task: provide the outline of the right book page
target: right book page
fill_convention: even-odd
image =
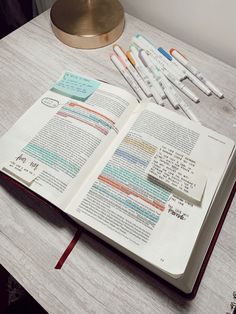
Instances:
[[[211,130],[192,122],[181,116],[169,110],[154,104],[147,104],[134,123],[101,171],[70,204],[68,213],[85,226],[132,257],[136,256],[146,264],[165,272],[171,276],[177,278],[181,276],[185,270],[200,230],[206,217],[212,201],[230,160],[234,147],[233,141]],[[187,156],[202,166],[206,179],[200,203],[192,202],[178,195],[178,193],[158,180],[149,176],[148,171],[150,162],[153,158],[163,148],[167,147],[180,155],[184,154],[186,160]]]

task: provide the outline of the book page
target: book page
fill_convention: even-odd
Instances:
[[[78,192],[78,195],[69,206],[68,213],[78,220],[86,227],[105,238],[109,243],[119,247],[128,254],[132,253],[153,266],[159,268],[174,277],[181,276],[184,272],[198,235],[207,213],[213,197],[234,148],[234,142],[208,129],[198,125],[175,113],[154,104],[150,104],[138,115],[136,120],[119,145],[109,157],[109,161],[99,166],[99,172],[90,181],[88,185]],[[149,163],[158,150],[162,145],[167,145],[200,162],[206,170],[207,181],[200,207],[172,194],[171,190],[154,178],[148,177],[147,168]]]
[[[17,180],[59,207],[64,207],[77,189],[94,166],[95,162],[100,158],[120,131],[126,120],[138,104],[135,97],[120,88],[72,73],[66,72],[52,88],[41,97],[35,103],[0,140],[2,152],[0,158],[1,170]]]

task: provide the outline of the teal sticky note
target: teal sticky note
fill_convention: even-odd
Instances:
[[[51,90],[53,91],[69,97],[73,99],[81,101],[85,101],[89,96],[93,94],[95,90],[99,87],[100,83],[100,82],[97,81],[92,79],[81,76],[80,75],[68,72],[65,72],[63,78],[55,83]]]

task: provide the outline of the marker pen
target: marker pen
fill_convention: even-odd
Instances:
[[[223,94],[213,83],[206,79],[200,71],[192,65],[190,63],[188,59],[175,49],[173,48],[169,50],[172,56],[177,60],[199,79],[201,81],[216,95],[220,98],[223,98],[224,96]]]
[[[160,62],[164,68],[165,68],[170,72],[172,72],[180,81],[183,77],[183,75],[179,73],[179,71],[174,68],[173,67],[171,63],[163,56],[159,53],[157,49],[151,45],[148,41],[144,41],[142,37],[137,35],[138,36],[136,36],[132,38],[132,42],[137,48],[142,49],[146,51],[153,56],[156,60]]]
[[[164,68],[162,66],[156,59],[152,62],[154,62],[157,68],[159,68],[159,70],[163,72],[163,73],[169,80],[172,84],[173,84],[187,96],[192,100],[197,103],[198,101],[199,103],[199,98],[187,87],[181,82],[170,72]]]
[[[165,63],[169,68],[169,71],[173,73],[179,80],[184,80],[182,79],[186,78],[186,75],[180,67],[174,62],[173,61],[173,57],[172,59],[168,58],[162,54],[150,41],[143,36],[139,34],[135,36],[148,48],[145,49],[151,50],[155,53],[157,58],[161,61]]]
[[[146,85],[147,93],[146,92],[147,97],[151,97],[152,95],[150,89],[150,87],[148,83],[146,78],[147,76],[145,72],[144,71],[145,69],[139,65],[141,64],[137,62],[137,61],[133,55],[131,51],[127,51],[126,54],[127,57],[129,61],[134,67],[140,76],[143,80]]]
[[[181,80],[185,79],[186,78],[187,78],[186,72],[183,69],[179,63],[180,62],[178,62],[165,50],[161,47],[160,47],[157,49],[159,53],[161,53],[163,57],[164,57],[172,63],[170,64],[173,64],[182,74],[182,78]]]
[[[143,79],[145,83],[146,83],[150,90],[150,92],[153,97],[157,103],[157,104],[162,105],[164,105],[163,101],[160,95],[155,89],[146,69],[141,62],[142,61],[138,58],[133,49],[133,51],[130,51],[126,53],[127,56],[130,61],[135,67],[138,72]],[[159,88],[161,89],[161,88],[158,83]]]
[[[175,96],[178,102],[179,106],[184,112],[190,120],[194,121],[201,124],[199,120],[195,115],[190,108],[190,106],[184,102],[184,101],[178,93],[176,93]]]
[[[176,59],[175,58],[175,62],[177,62],[182,69],[185,73],[188,79],[194,84],[207,95],[211,95],[211,92],[209,88],[204,84],[194,75],[186,68]],[[174,55],[173,58],[174,60]]]
[[[147,87],[143,80],[131,64],[127,58],[125,54],[125,53],[120,46],[116,45],[114,45],[113,48],[114,52],[116,53],[126,66],[128,70],[130,73],[147,96],[150,96],[150,91]]]
[[[179,106],[184,112],[187,116],[187,117],[193,121],[200,123],[200,122],[198,119],[187,104],[186,104],[178,93],[173,89],[170,91],[173,93],[169,93],[170,100],[172,104],[175,104],[174,109],[179,108],[176,106]],[[174,79],[179,83],[183,85],[181,82],[179,82],[175,77]],[[135,53],[135,52],[134,48],[131,47],[132,51],[134,51],[134,55]],[[157,61],[152,59],[154,58],[150,58],[152,62]],[[173,74],[169,73],[167,74],[171,75]],[[149,66],[151,67],[150,63]],[[165,68],[164,71],[166,71]],[[145,59],[145,54],[144,57]],[[168,95],[168,90],[167,93]],[[136,53],[136,57],[137,55]],[[136,52],[137,53],[137,50]]]
[[[150,59],[150,60],[155,67],[159,74],[164,85],[167,89],[167,96],[169,100],[175,109],[177,109],[179,108],[178,103],[177,96],[176,98],[177,92],[173,87],[173,86],[167,79],[161,70],[161,67],[158,66],[158,62],[157,64],[156,61],[150,54],[150,56],[147,54]],[[169,93],[169,97],[168,95]]]
[[[139,52],[139,56],[145,66],[149,68],[153,74],[155,78],[158,82],[162,88],[170,102],[175,109],[179,108],[178,103],[175,98],[172,91],[173,89],[172,87],[164,76],[155,66],[152,62],[151,60],[151,56],[150,55],[148,56],[146,52],[144,50],[140,50]]]
[[[189,80],[201,90],[208,96],[212,95],[211,94],[211,93],[210,89],[205,86],[199,79],[194,76],[191,72],[186,69],[186,73]]]
[[[154,88],[158,93],[161,97],[163,99],[167,98],[163,90],[158,82],[157,82],[149,68],[145,66],[139,57],[139,50],[133,45],[131,45],[130,48],[133,55],[144,70],[146,73]]]
[[[111,60],[129,84],[141,100],[147,99],[146,98],[146,97],[139,85],[138,85],[134,79],[130,74],[127,68],[127,67],[117,55],[113,54],[111,54],[110,58]]]

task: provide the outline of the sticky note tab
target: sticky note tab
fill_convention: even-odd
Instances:
[[[36,179],[38,175],[42,172],[43,168],[42,164],[39,162],[34,158],[22,152],[16,154],[13,158],[3,165],[2,170],[2,171],[6,173],[29,186],[33,183],[34,179]]]
[[[90,95],[92,95],[97,88],[98,88],[101,83],[95,80],[88,78],[80,76],[80,75],[68,72],[65,72],[64,76],[58,81],[57,81],[51,89],[51,91],[53,91],[69,97],[76,100],[82,101],[86,101]]]
[[[193,200],[199,203],[201,201],[206,184],[207,180],[206,173],[206,168],[198,162],[187,155],[167,145],[162,145],[158,150],[149,165],[148,170],[148,175],[155,177],[159,181],[165,185],[172,189],[173,193],[179,196],[187,199],[191,201]]]

